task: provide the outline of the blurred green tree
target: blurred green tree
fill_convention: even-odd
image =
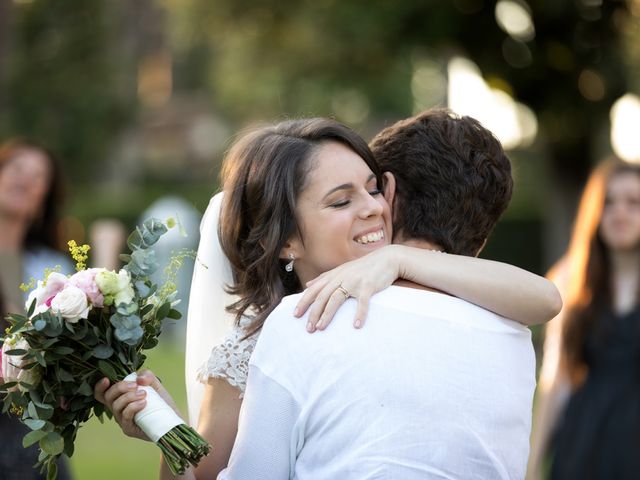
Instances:
[[[14,135],[31,137],[47,145],[61,157],[71,179],[86,180],[100,171],[98,168],[107,155],[116,133],[126,123],[132,112],[132,104],[123,83],[123,68],[118,50],[118,29],[107,0],[51,2],[40,0],[17,2],[1,0],[0,14],[4,28],[0,41],[4,40],[6,48],[0,48],[0,89],[4,94],[0,99],[0,133],[3,138]]]
[[[357,127],[378,128],[377,118],[399,118],[411,115],[416,107],[412,91],[412,76],[418,60],[431,58],[444,64],[452,55],[464,55],[478,64],[490,86],[504,90],[535,110],[539,131],[537,150],[546,156],[547,185],[539,185],[551,194],[542,196],[554,205],[556,229],[567,235],[578,193],[592,165],[610,148],[608,142],[609,113],[612,103],[630,88],[629,80],[640,61],[637,45],[640,8],[638,0],[529,0],[513,0],[498,2],[491,0],[405,0],[396,3],[383,0],[323,0],[307,1],[189,0],[185,2],[166,2],[176,20],[174,33],[186,50],[190,42],[208,43],[210,74],[206,81],[215,93],[218,105],[231,119],[272,118],[286,113],[297,115],[338,115],[346,103],[355,114],[341,119]],[[534,31],[522,37],[508,33],[497,21],[496,9],[498,4],[518,7],[530,16]],[[435,96],[431,106],[446,99]]]

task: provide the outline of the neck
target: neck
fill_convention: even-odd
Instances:
[[[442,252],[443,248],[434,243],[422,240],[414,239],[410,239],[396,238],[396,243],[406,246],[416,248],[438,252]],[[400,278],[394,282],[394,285],[411,288],[443,293],[438,290],[407,280]]]
[[[640,263],[640,250],[628,250],[626,251],[610,251],[609,253],[611,269],[614,274],[626,274],[633,273],[638,274],[638,266]]]
[[[443,248],[436,244],[428,241],[415,239],[406,239],[398,238],[396,243],[411,247],[424,249],[427,250],[438,251],[442,252]]]
[[[638,301],[638,294],[640,278],[640,250],[631,250],[629,251],[610,251],[611,280],[612,284],[613,306],[617,312],[622,313],[629,311],[634,308]]]
[[[0,236],[0,251],[5,252],[16,252],[20,250],[27,232],[27,225],[18,219],[0,216],[0,231],[3,233]]]

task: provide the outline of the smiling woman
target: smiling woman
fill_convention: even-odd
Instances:
[[[358,258],[389,242],[391,221],[389,206],[382,194],[376,176],[362,159],[350,149],[339,143],[329,142],[319,147],[312,161],[312,167],[307,180],[308,186],[300,196],[296,209],[296,215],[300,223],[300,234],[295,235],[286,243],[281,256],[285,258],[293,256],[297,275],[302,283],[306,283],[324,272],[344,263],[345,259]]]

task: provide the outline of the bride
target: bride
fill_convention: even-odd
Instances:
[[[353,259],[359,259],[324,275],[311,286],[300,314],[317,294],[320,300],[309,318],[308,330],[326,327],[327,319],[321,312],[326,308],[329,317],[348,296],[358,297],[361,307],[356,322],[362,325],[366,302],[371,294],[391,284],[400,273],[428,286],[440,289],[523,323],[540,323],[553,316],[559,302],[555,288],[544,279],[514,267],[490,261],[397,246],[385,247],[392,237],[390,208],[382,194],[383,177],[366,143],[354,132],[333,120],[308,119],[285,122],[258,130],[240,140],[229,152],[223,170],[225,199],[215,196],[205,217],[189,312],[187,352],[187,373],[191,423],[197,419],[198,430],[215,447],[194,471],[196,478],[211,478],[226,466],[235,437],[249,359],[263,321],[284,296],[302,290],[302,286],[320,275]],[[136,384],[121,382],[110,387],[106,379],[96,385],[95,396],[112,410],[117,421],[128,435],[145,438],[132,421],[134,414],[145,406],[144,394],[136,394]],[[198,394],[192,379],[205,351],[222,336],[229,317],[235,324],[198,372],[199,380],[206,382],[199,417],[195,405]],[[166,394],[152,374],[141,374],[139,383],[152,384]],[[298,218],[298,205],[305,202],[306,217]],[[229,284],[232,297],[222,291],[224,284]],[[395,255],[398,248],[405,249],[410,255]],[[229,313],[222,314],[222,305],[230,305]],[[167,470],[162,478],[170,478]]]

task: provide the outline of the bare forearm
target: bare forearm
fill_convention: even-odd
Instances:
[[[191,468],[187,469],[183,475],[176,475],[178,476],[172,474],[163,457],[161,457],[160,473],[159,480],[196,480],[195,474],[193,472]]]
[[[533,325],[543,323],[554,317],[561,309],[562,301],[557,288],[545,278],[508,264],[472,257],[453,255],[399,245],[392,245],[399,264],[399,277],[446,292],[526,325]]]

